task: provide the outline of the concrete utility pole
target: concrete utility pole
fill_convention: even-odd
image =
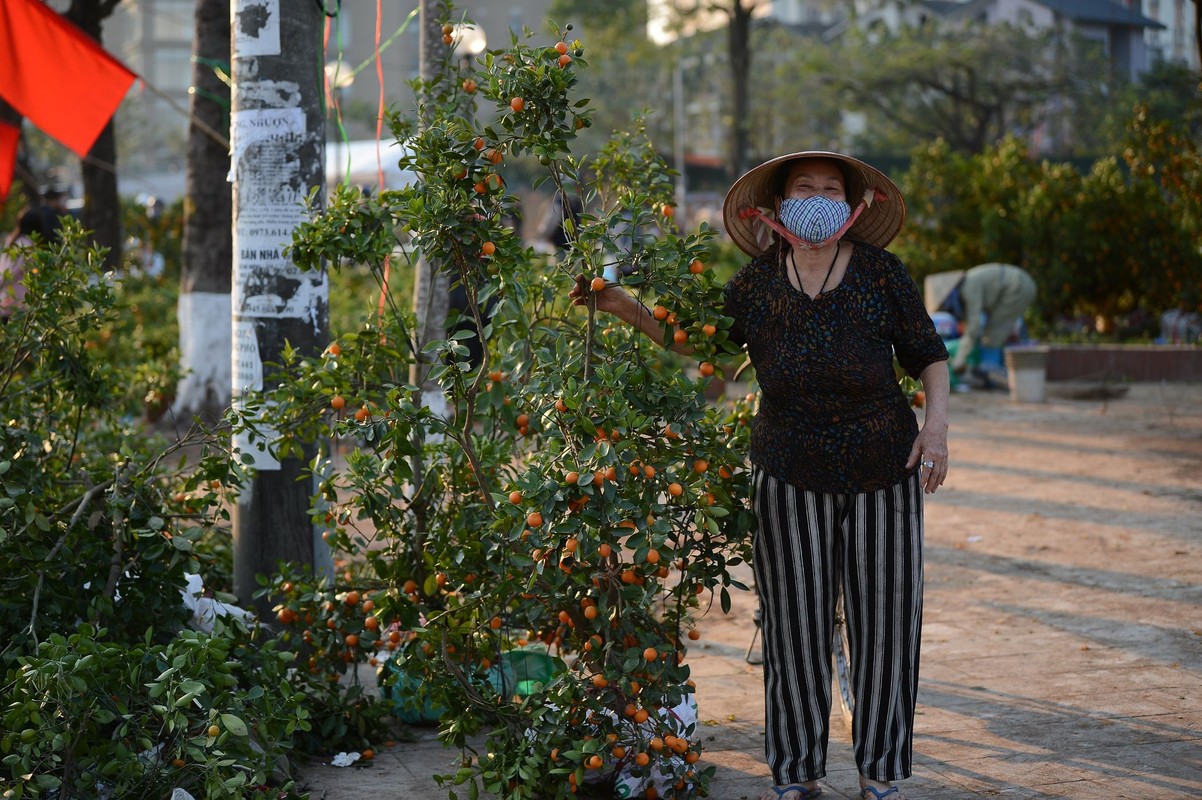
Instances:
[[[411,367],[410,382],[422,388],[423,403],[434,407],[435,411],[443,411],[446,405],[438,383],[427,380],[429,365],[421,360],[420,350],[428,341],[444,338],[451,280],[446,272],[422,256],[417,264],[414,291],[414,306],[419,340],[414,362]],[[446,46],[443,42],[442,26],[449,18],[449,9],[444,0],[420,0],[420,55],[421,77],[422,81],[431,81],[446,68]]]
[[[233,277],[232,282],[233,402],[237,407],[244,392],[277,385],[280,376],[265,371],[264,363],[279,362],[286,342],[307,354],[319,354],[328,342],[328,283],[325,271],[303,273],[282,253],[296,226],[308,218],[303,203],[314,186],[324,206],[324,141],[322,46],[322,5],[311,0],[232,0],[232,92],[231,133],[233,193]],[[308,515],[311,482],[299,480],[313,452],[282,460],[241,436],[234,446],[252,456],[256,473],[234,509],[234,589],[241,603],[251,606],[258,573],[271,574],[282,560],[314,566],[315,572],[329,571],[329,553]],[[266,409],[259,421],[264,432],[271,436],[271,409]]]

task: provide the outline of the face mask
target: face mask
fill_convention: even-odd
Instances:
[[[810,249],[814,249],[822,246],[831,240],[840,238],[854,225],[862,212],[872,207],[874,202],[887,202],[888,196],[882,191],[872,188],[864,191],[862,199],[858,201],[854,210],[842,225],[824,240],[817,242],[809,242],[799,237],[775,219],[769,209],[760,207],[745,207],[738,210],[737,214],[740,219],[755,219],[777,233],[787,242],[795,247]],[[781,201],[781,210],[783,215],[785,204],[793,201]],[[761,241],[761,246],[766,246],[767,242]],[[828,201],[834,203],[838,201]]]
[[[851,217],[851,206],[846,202],[833,200],[825,196],[817,195],[802,199],[791,198],[783,199],[780,204],[779,221],[787,230],[801,241],[814,245],[819,245],[843,232]]]

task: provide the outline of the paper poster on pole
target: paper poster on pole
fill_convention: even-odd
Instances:
[[[281,51],[280,22],[280,0],[236,0],[231,4],[234,51],[235,57],[271,56],[279,55]]]
[[[245,393],[261,391],[263,387],[263,361],[258,342],[258,334],[254,320],[235,320],[233,330],[232,397],[235,408],[243,409],[242,398]],[[259,470],[277,470],[281,467],[279,460],[267,449],[267,445],[278,438],[278,431],[265,424],[266,413],[258,413],[251,418],[262,436],[253,438],[248,432],[240,431],[233,436],[233,447],[238,457],[247,453],[252,459],[247,465]]]
[[[329,295],[325,271],[301,272],[284,252],[295,228],[308,219],[305,204],[307,187],[300,170],[299,150],[306,144],[307,132],[303,111],[299,108],[269,108],[238,111],[232,117],[233,145],[232,169],[236,178],[238,204],[234,236],[237,278],[233,286],[233,312],[235,316],[310,319],[316,323],[318,311]]]

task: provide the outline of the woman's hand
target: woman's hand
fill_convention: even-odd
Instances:
[[[907,470],[920,465],[920,480],[925,493],[934,493],[945,481],[948,471],[947,421],[938,424],[933,420],[929,420],[923,426],[913,445],[907,464]]]
[[[925,493],[934,493],[944,482],[948,473],[948,457],[947,434],[948,430],[947,407],[950,380],[946,361],[938,361],[926,367],[919,377],[926,395],[926,401],[922,428],[914,443],[906,465],[909,470],[917,466],[921,468],[920,479]]]
[[[605,288],[599,291],[592,291],[586,278],[582,275],[577,275],[575,279],[575,285],[568,295],[573,301],[573,305],[587,305],[590,296],[595,298],[597,310],[606,312],[619,317],[628,322],[634,323],[631,312],[641,309],[640,305],[636,299],[621,286],[608,284]]]

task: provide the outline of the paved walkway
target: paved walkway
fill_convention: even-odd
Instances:
[[[1139,384],[1118,400],[1067,399],[1073,386],[1051,384],[1048,404],[1016,404],[1000,393],[952,396],[951,477],[928,504],[925,615],[914,778],[902,784],[910,800],[945,800],[974,797],[1171,800],[1202,797],[1202,386]],[[763,759],[762,670],[743,661],[753,629],[754,598],[741,596],[727,618],[715,610],[698,625],[704,637],[690,652],[706,746],[703,763],[717,766],[712,800],[756,799],[769,781]],[[448,796],[429,776],[447,771],[456,753],[442,749],[430,731],[418,731],[419,740],[386,750],[364,769],[308,764],[300,775],[315,800],[424,800]],[[834,798],[856,798],[857,781],[847,729],[834,723],[825,795]]]

